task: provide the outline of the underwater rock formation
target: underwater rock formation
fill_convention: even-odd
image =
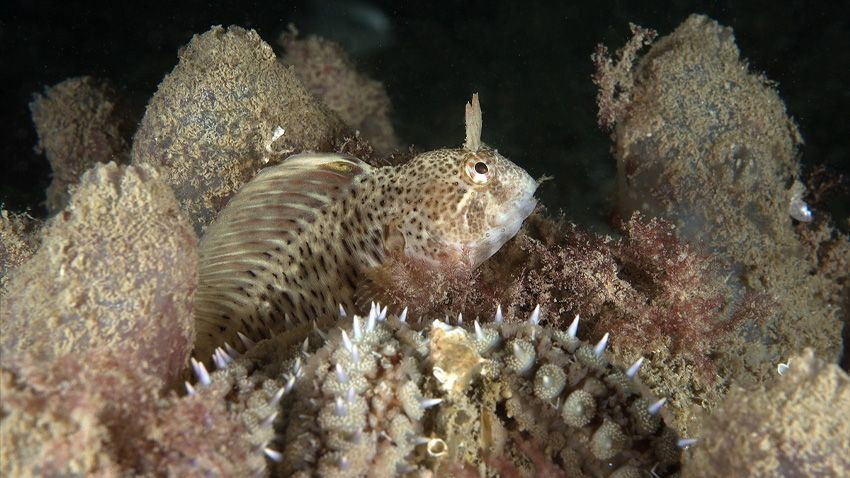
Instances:
[[[189,396],[161,395],[162,380],[116,353],[90,350],[66,355],[48,364],[29,362],[17,372],[0,369],[0,389],[2,393],[0,429],[0,473],[4,476],[186,476],[254,476],[265,474],[266,464],[260,449],[271,438],[272,428],[263,421],[268,415],[275,384],[267,381],[256,383],[246,376],[244,368],[234,365],[226,375],[220,374],[211,386],[200,387]]]
[[[191,300],[197,281],[196,238],[179,209],[170,189],[150,166],[121,167],[109,162],[85,173],[73,191],[69,205],[44,226],[42,245],[32,258],[16,269],[10,279],[0,309],[0,354],[5,365],[18,360],[48,362],[68,353],[79,353],[87,350],[112,351],[137,367],[147,368],[167,382],[179,374],[190,352],[194,334],[191,324]]]
[[[306,89],[315,95],[334,112],[351,128],[360,132],[379,154],[388,154],[399,146],[389,115],[391,106],[390,100],[382,83],[369,78],[358,72],[348,55],[337,43],[312,35],[300,40],[294,31],[281,35],[279,42],[285,49],[285,55],[280,59],[284,64],[293,66],[295,75],[299,78]]]
[[[202,388],[190,396],[178,397],[167,391],[184,369],[195,333],[190,308],[196,282],[196,237],[178,207],[171,190],[150,166],[117,166],[111,162],[88,171],[73,189],[69,206],[45,225],[42,246],[29,260],[13,270],[0,308],[0,443],[0,476],[117,476],[126,474],[188,476],[242,476],[264,474],[266,463],[259,449],[271,438],[272,428],[262,423],[270,412],[269,400],[276,389],[274,382],[257,385],[235,366],[213,386]],[[3,214],[3,249],[15,238],[23,247],[9,250],[15,262],[25,259],[37,246],[24,220]]]
[[[594,57],[597,65],[595,80],[600,86],[600,123],[613,128],[619,183],[619,212],[626,217],[636,210],[673,221],[680,239],[707,247],[731,265],[728,283],[743,292],[750,291],[768,294],[776,302],[775,315],[728,347],[718,361],[735,378],[752,384],[773,379],[772,368],[790,353],[812,346],[823,358],[835,358],[840,352],[843,305],[850,265],[847,253],[824,257],[825,249],[850,250],[850,244],[830,228],[826,218],[811,215],[802,199],[798,154],[802,139],[771,82],[762,75],[751,73],[739,53],[731,30],[701,15],[691,16],[669,36],[659,39],[633,67],[634,51],[653,36],[645,30],[633,27],[636,36],[621,53],[616,64],[601,45]],[[838,269],[845,271],[837,275],[819,272]]]
[[[275,425],[276,431],[273,476],[390,476],[431,471],[437,477],[477,470],[483,476],[498,476],[498,472],[512,467],[534,473],[528,453],[567,476],[633,476],[652,469],[662,477],[678,469],[680,441],[659,415],[664,401],[654,401],[641,394],[641,385],[635,379],[640,363],[626,371],[610,365],[605,357],[605,340],[594,346],[576,338],[578,322],[566,332],[539,325],[539,308],[527,322],[505,321],[500,313],[495,322],[457,327],[436,321],[426,326],[408,317],[406,309],[399,317],[387,316],[387,310],[374,305],[367,318],[356,317],[330,332],[313,335],[304,348],[318,344],[317,350],[292,357],[274,341],[288,340],[286,333],[256,345],[264,362],[284,363],[288,378]],[[217,356],[231,358],[220,349]]]
[[[78,77],[65,80],[58,84],[45,89],[44,94],[35,94],[30,106],[31,114],[39,139],[36,150],[45,154],[52,167],[52,181],[47,190],[47,209],[51,214],[60,211],[68,201],[69,187],[76,183],[82,173],[97,163],[115,162],[122,163],[129,161],[129,148],[124,138],[122,119],[116,110],[118,99],[114,88],[106,81],[88,77]]]
[[[109,433],[99,420],[95,401],[78,387],[70,387],[61,393],[55,390],[49,393],[43,393],[26,379],[4,368],[0,372],[0,417],[0,443],[0,472],[5,476],[41,476],[82,475],[116,476],[120,470],[108,450]],[[108,370],[97,370],[99,382]]]
[[[194,38],[180,50],[178,65],[163,80],[150,102],[134,138],[132,156],[133,164],[150,164],[158,166],[199,235],[232,195],[261,168],[295,153],[305,151],[330,151],[345,127],[338,117],[304,88],[291,69],[281,64],[268,44],[262,41],[256,31],[233,27],[226,29],[218,26]]]
[[[276,394],[282,390],[282,385],[259,374],[249,375],[248,370],[239,364],[234,364],[225,371],[217,373],[209,385],[200,385],[196,388],[189,388],[189,396],[177,397],[172,395],[159,402],[138,420],[144,427],[138,455],[148,474],[163,474],[170,476],[267,476],[267,461],[262,450],[275,434],[271,425],[276,415]]]
[[[705,477],[756,476],[766,478],[775,478],[793,476],[850,476],[850,421],[850,377],[834,363],[828,363],[816,357],[810,348],[800,355],[791,358],[781,376],[777,376],[773,383],[753,389],[735,388],[706,420],[700,445],[691,450],[683,473],[684,477]]]
[[[703,233],[714,248],[727,254],[751,252],[764,247],[773,247],[768,238],[785,236],[791,221],[788,211],[790,185],[799,175],[797,150],[802,142],[795,123],[786,116],[784,104],[765,76],[750,73],[741,58],[731,30],[703,16],[690,17],[671,34],[657,41],[630,72],[631,84],[617,77],[617,97],[600,96],[600,117],[615,125],[613,133],[619,180],[619,208],[625,216],[637,209],[674,218],[683,237],[689,239]],[[595,56],[598,67],[597,82],[603,85],[613,66],[605,64],[604,50]],[[630,69],[633,56],[626,55],[618,66]],[[616,107],[616,113],[604,112]]]
[[[0,210],[0,299],[3,296],[12,271],[34,255],[39,245],[38,233],[42,223],[26,214],[17,214],[4,210]]]

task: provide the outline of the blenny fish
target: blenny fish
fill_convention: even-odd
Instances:
[[[402,165],[377,167],[350,156],[326,153],[305,153],[292,156],[278,164],[260,171],[255,178],[240,189],[207,230],[200,244],[200,282],[195,301],[195,317],[197,328],[196,355],[206,361],[220,345],[254,341],[308,324],[326,325],[338,316],[339,307],[357,312],[355,297],[364,280],[390,256],[403,256],[431,267],[476,267],[491,256],[515,234],[537,203],[533,196],[538,184],[521,168],[481,142],[481,110],[476,95],[466,106],[466,141],[462,148],[437,150],[420,154]]]

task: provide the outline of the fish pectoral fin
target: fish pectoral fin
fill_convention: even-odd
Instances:
[[[397,218],[393,218],[383,227],[383,250],[382,261],[379,265],[359,271],[355,284],[353,299],[356,310],[363,311],[369,311],[372,302],[387,306],[393,311],[400,299],[394,295],[394,282],[397,278],[393,276],[397,272],[394,266],[397,262],[396,258],[404,256],[405,241],[403,232],[400,227],[401,221]]]
[[[397,218],[395,218],[386,225],[384,231],[384,245],[386,256],[393,257],[399,257],[405,254],[405,240],[403,232],[401,228],[401,221]]]
[[[386,305],[393,313],[398,313],[401,300],[394,292],[393,287],[390,285],[393,280],[393,274],[391,269],[386,266],[382,265],[370,269],[361,274],[354,294],[354,301],[356,309],[362,311],[369,311],[372,302],[379,303],[383,306]]]
[[[365,270],[360,273],[357,281],[354,296],[355,305],[358,310],[367,311],[373,302],[388,306],[390,310],[398,312],[397,308],[403,306],[397,281],[406,276],[405,270],[398,267],[405,262],[405,238],[401,227],[402,221],[398,218],[392,218],[384,228],[383,237],[384,249],[383,262],[379,265]]]

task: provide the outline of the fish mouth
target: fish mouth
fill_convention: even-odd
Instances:
[[[513,206],[509,208],[507,212],[500,216],[484,238],[470,245],[469,249],[471,253],[469,257],[470,265],[476,267],[494,255],[505,243],[516,235],[525,219],[533,212],[537,204],[537,200],[533,196],[536,190],[536,183],[533,187],[529,188],[525,194],[514,202]]]

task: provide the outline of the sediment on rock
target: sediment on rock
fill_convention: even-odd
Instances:
[[[179,63],[163,80],[151,100],[133,141],[132,160],[134,164],[153,164],[160,169],[165,181],[173,188],[181,208],[186,212],[199,235],[232,195],[261,168],[301,151],[331,151],[345,127],[337,116],[305,89],[292,70],[279,62],[271,48],[255,31],[235,27],[223,28],[217,25],[204,34],[197,35],[179,51]]]

